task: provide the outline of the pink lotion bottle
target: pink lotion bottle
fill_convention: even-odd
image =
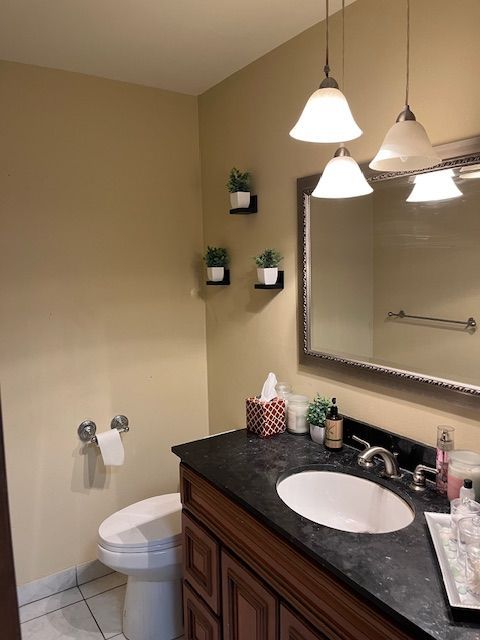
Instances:
[[[436,468],[438,472],[436,476],[436,483],[437,489],[440,493],[445,494],[447,493],[449,453],[454,447],[454,427],[443,425],[437,426]]]

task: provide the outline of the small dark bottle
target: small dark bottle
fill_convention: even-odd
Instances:
[[[330,408],[325,421],[325,436],[324,445],[327,450],[337,451],[343,448],[343,417],[338,412],[338,408],[336,404],[336,398],[332,398],[332,405]]]

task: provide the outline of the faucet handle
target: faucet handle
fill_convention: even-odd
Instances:
[[[415,468],[412,481],[409,486],[412,489],[416,491],[422,491],[426,489],[426,473],[431,473],[435,475],[438,473],[438,470],[427,466],[422,464],[418,464]]]
[[[355,435],[352,435],[352,440],[353,440],[359,443],[364,446],[365,450],[370,448],[371,447],[370,443],[363,439]]]
[[[357,460],[358,464],[364,468],[369,469],[374,468],[374,462],[371,460],[365,460],[361,457],[364,452],[371,448],[370,443],[355,435],[352,435],[352,440],[357,442],[364,446],[364,450],[358,455]]]

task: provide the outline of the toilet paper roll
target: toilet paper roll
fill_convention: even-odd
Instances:
[[[97,439],[100,450],[105,466],[120,466],[124,464],[125,454],[121,437],[119,431],[115,428],[107,432],[97,434]]]

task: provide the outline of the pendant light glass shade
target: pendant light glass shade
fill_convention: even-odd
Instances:
[[[480,164],[477,164],[465,167],[460,169],[459,176],[462,180],[469,179],[480,179]]]
[[[424,127],[417,121],[409,106],[410,47],[410,0],[406,0],[406,70],[405,107],[399,115],[396,122],[387,133],[380,149],[369,165],[371,169],[384,172],[392,172],[415,171],[431,168],[441,163],[441,158],[435,153]]]
[[[365,178],[358,164],[350,155],[347,149],[342,146],[337,151],[334,157],[328,163],[316,187],[312,193],[313,197],[321,198],[342,199],[366,195],[372,192],[372,188]]]
[[[289,135],[298,140],[316,143],[339,143],[355,139],[362,135],[362,131],[358,126],[353,117],[346,98],[339,88],[337,81],[329,75],[330,71],[329,60],[329,0],[325,0],[326,26],[326,57],[324,69],[325,77],[316,91],[309,98],[296,124],[290,131]],[[344,67],[344,27],[345,23],[344,12],[344,0],[342,0],[342,63]]]
[[[446,200],[462,196],[462,193],[458,188],[453,180],[454,172],[450,169],[426,173],[416,176],[414,182],[414,187],[411,193],[407,199],[407,202],[426,202]]]
[[[406,171],[416,171],[433,167],[441,163],[441,159],[434,150],[423,126],[417,122],[411,111],[407,107],[387,133],[380,149],[374,159],[370,162],[369,167],[377,171],[387,172]],[[403,119],[402,117],[406,113],[414,118]]]
[[[336,87],[318,88],[310,97],[298,121],[290,132],[290,136],[299,140],[318,143],[337,143],[352,140],[362,135],[362,131],[358,126],[353,117],[346,99],[342,92]]]

